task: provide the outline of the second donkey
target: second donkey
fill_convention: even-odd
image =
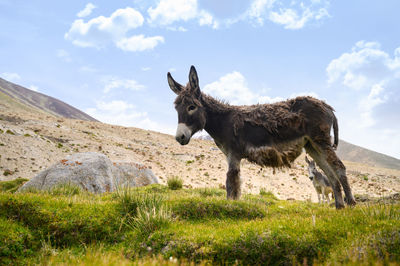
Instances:
[[[332,194],[332,200],[333,198],[333,190],[331,185],[327,177],[321,173],[316,169],[316,165],[314,161],[312,160],[310,161],[306,155],[305,159],[308,164],[308,168],[309,176],[310,179],[313,183],[313,185],[317,193],[318,198],[318,202],[321,203],[321,194],[322,196],[322,202],[324,202],[324,198],[326,200],[328,204],[330,203],[329,194]]]

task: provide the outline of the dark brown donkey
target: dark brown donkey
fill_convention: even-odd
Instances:
[[[178,95],[175,101],[175,108],[178,113],[178,124],[176,139],[182,146],[188,144],[193,134],[200,130],[206,130],[227,158],[229,167],[227,174],[226,187],[228,199],[239,199],[241,193],[240,166],[240,161],[244,158],[261,166],[268,166],[276,168],[290,167],[292,162],[301,154],[303,147],[325,173],[333,186],[335,198],[336,208],[344,208],[344,203],[341,191],[341,185],[345,193],[346,204],[352,205],[356,204],[347,179],[345,167],[336,155],[334,150],[338,143],[338,130],[337,121],[332,107],[321,101],[311,97],[299,97],[285,101],[272,104],[260,104],[248,106],[233,106],[217,100],[201,92],[199,86],[199,81],[195,68],[191,66],[188,85],[183,86],[175,81],[168,72],[168,83],[172,91]],[[333,124],[334,131],[334,145],[331,144],[330,132]]]

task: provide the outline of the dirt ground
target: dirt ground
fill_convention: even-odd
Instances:
[[[13,112],[6,108],[0,107],[0,180],[10,180],[18,177],[31,178],[41,171],[70,154],[78,152],[98,152],[106,154],[112,161],[120,161],[139,162],[151,167],[161,183],[166,183],[168,178],[177,176],[183,179],[185,187],[224,187],[227,168],[226,159],[212,141],[196,139],[192,139],[188,145],[182,146],[177,143],[173,136],[135,128],[129,128],[101,123],[59,118],[43,114],[30,113],[21,111]],[[280,199],[310,200],[317,201],[317,195],[308,176],[303,153],[294,163],[292,169],[278,170],[274,174],[272,169],[260,167],[243,160],[241,164],[242,188],[244,193],[258,193],[261,188],[272,192]],[[400,170],[371,167],[367,165],[344,161],[354,194],[367,194],[371,196],[385,196],[400,192]]]

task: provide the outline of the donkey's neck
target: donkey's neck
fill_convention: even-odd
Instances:
[[[231,114],[233,109],[231,105],[222,102],[217,100],[210,96],[202,94],[202,103],[205,109],[207,114],[206,123],[204,129],[215,141],[221,141],[226,135],[226,130],[230,130],[232,126],[229,118]]]

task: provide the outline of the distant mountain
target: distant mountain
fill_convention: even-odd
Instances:
[[[400,170],[400,160],[393,157],[364,148],[358,146],[347,142],[340,139],[337,151],[338,156],[343,160],[361,163],[372,166],[387,168],[396,169]]]
[[[17,109],[21,109],[30,112],[39,112],[44,113],[51,114],[58,117],[70,118],[83,120],[90,121],[97,121],[97,120],[85,113],[75,108],[68,104],[57,99],[38,92],[33,91],[16,84],[10,82],[0,78],[0,104],[7,108]]]

